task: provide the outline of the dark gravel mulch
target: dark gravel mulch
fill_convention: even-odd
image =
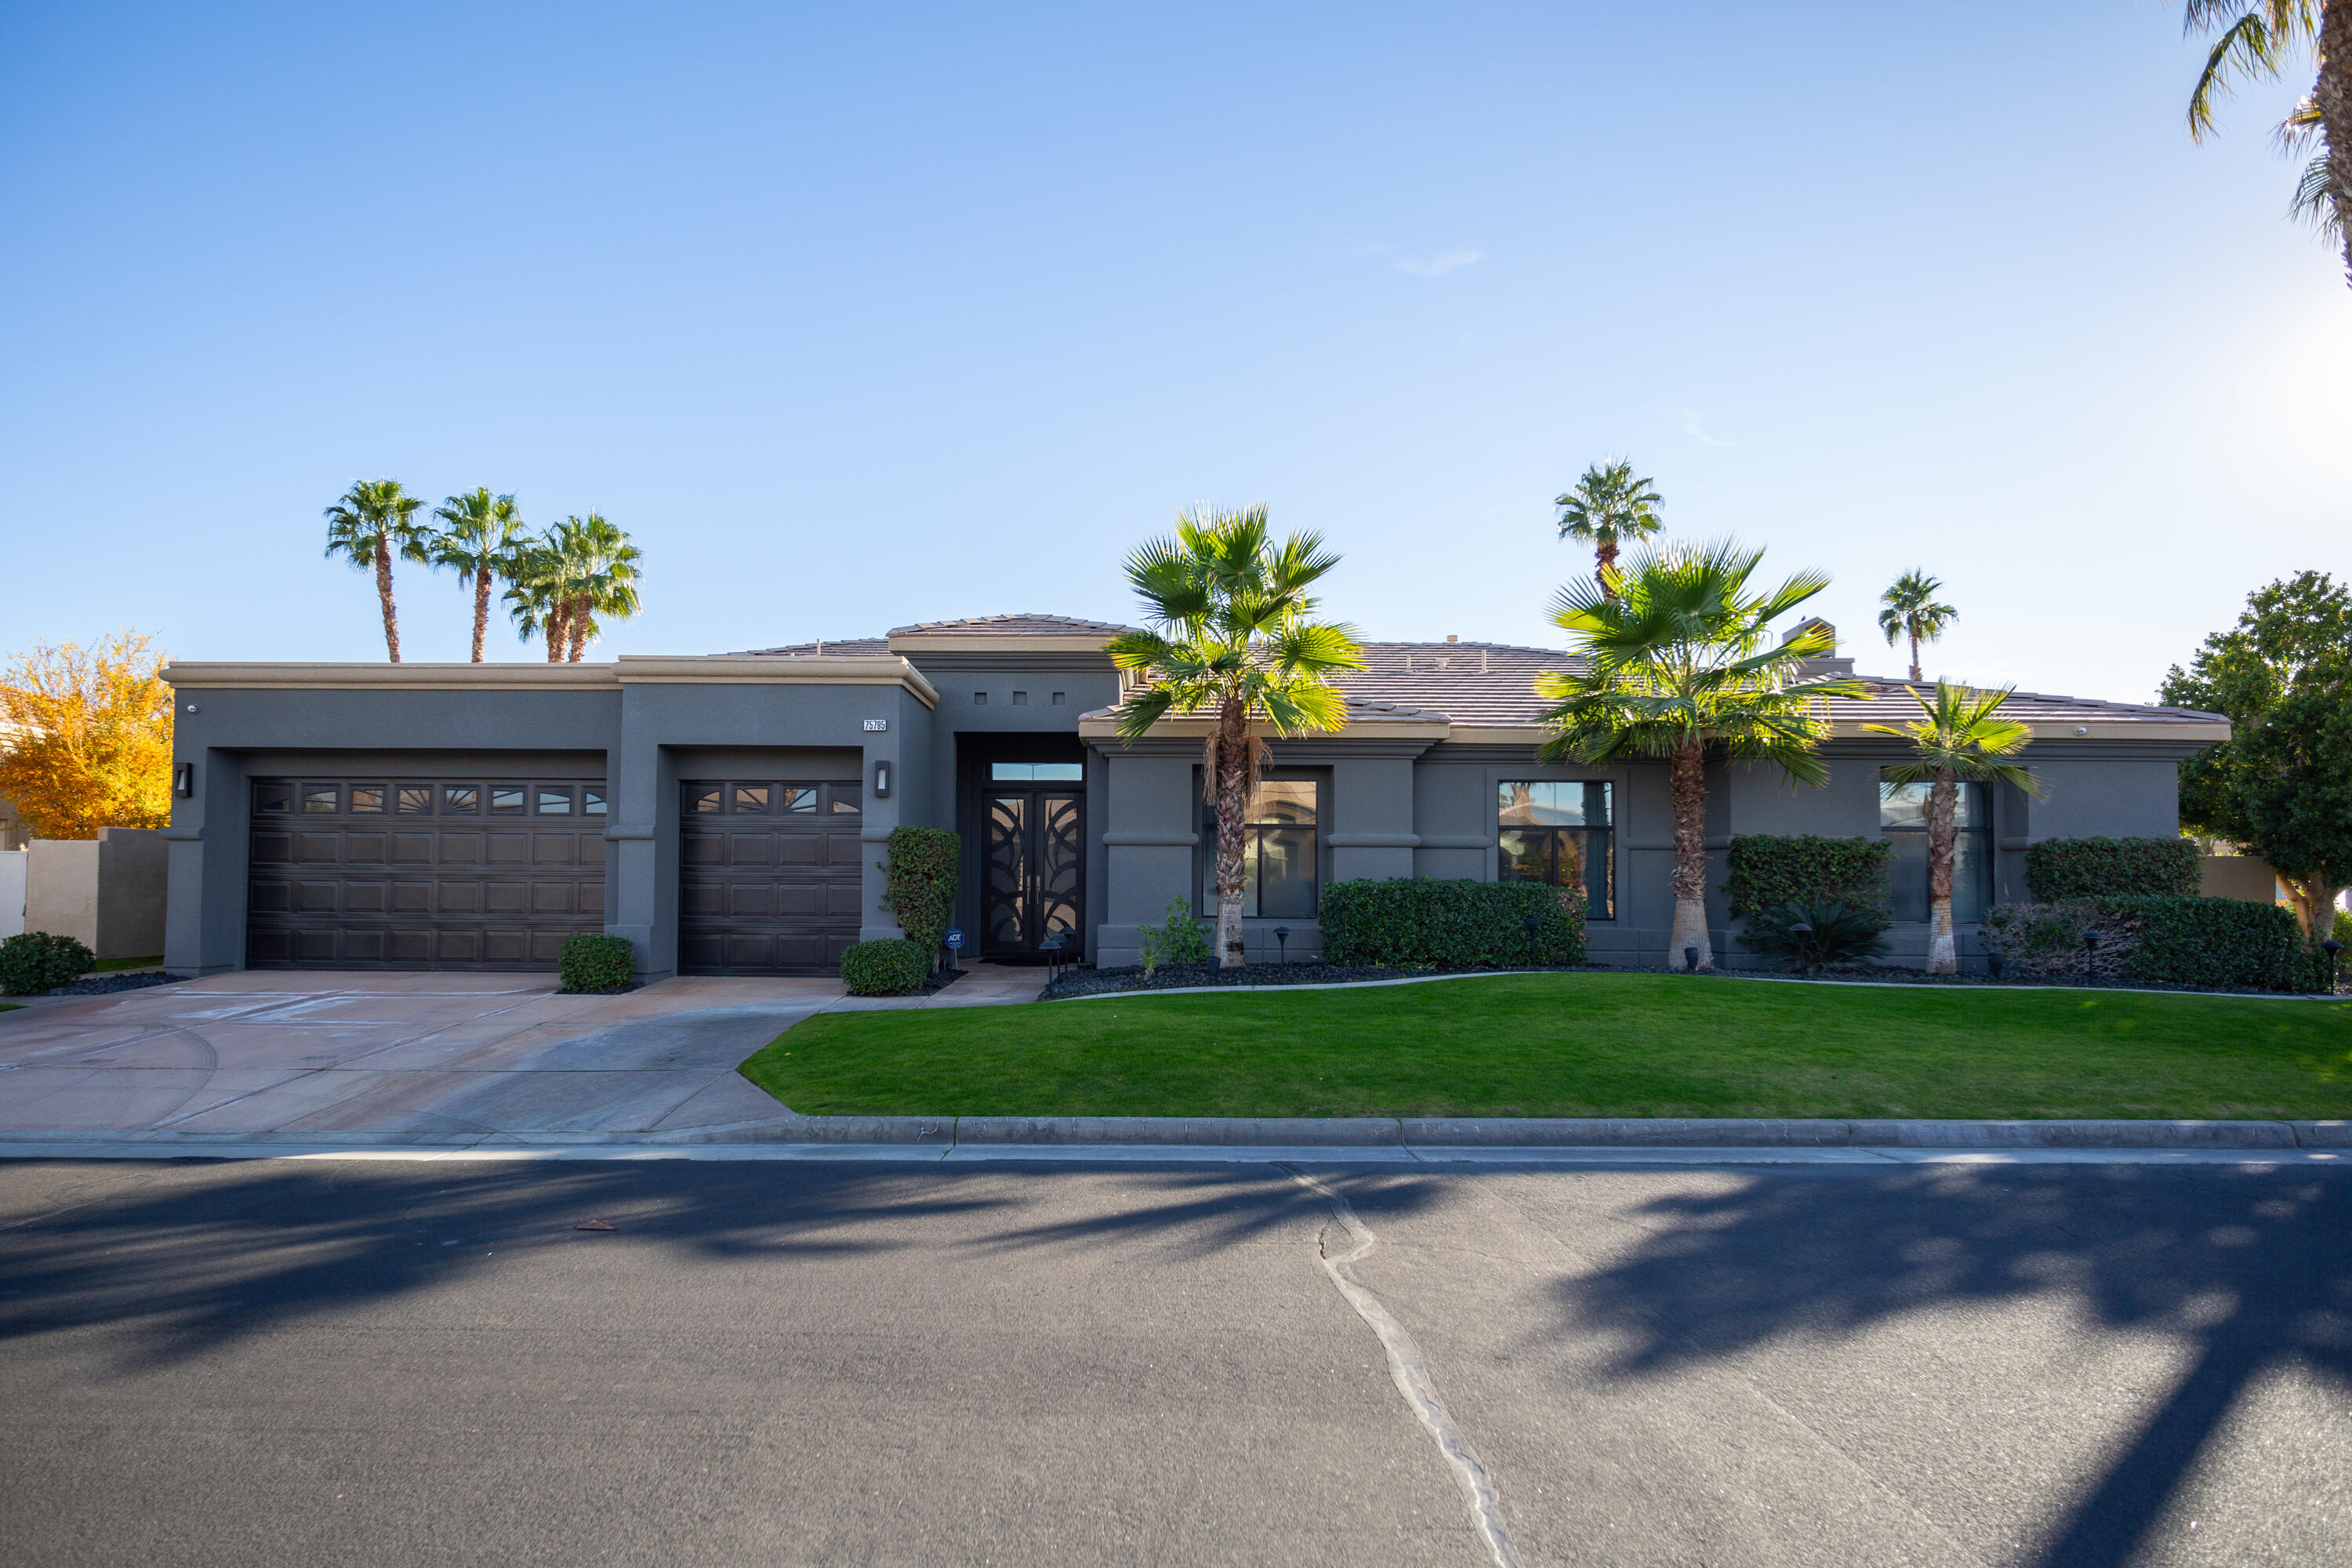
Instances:
[[[75,996],[107,994],[141,989],[181,981],[190,977],[154,971],[88,974],[66,986],[55,988],[45,994],[50,996]]]

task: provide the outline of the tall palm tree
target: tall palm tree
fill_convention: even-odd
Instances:
[[[557,529],[559,552],[564,557],[569,593],[565,605],[564,625],[570,662],[581,662],[587,644],[602,634],[598,615],[623,619],[636,614],[641,606],[638,586],[643,552],[630,542],[628,535],[593,510],[585,519],[569,518]]]
[[[1929,973],[1951,973],[1958,970],[1951,904],[1958,784],[1966,782],[2008,784],[2038,797],[2042,784],[2028,767],[2003,760],[2022,749],[2032,737],[2028,725],[1998,714],[2013,688],[1977,691],[1939,679],[1930,699],[1915,686],[1908,689],[1924,716],[1900,726],[1864,724],[1864,731],[1908,741],[1916,753],[1916,761],[1883,771],[1882,779],[1894,784],[1930,784],[1926,811],[1932,931],[1927,967]]]
[[[1204,745],[1204,787],[1216,809],[1217,951],[1225,965],[1245,963],[1241,911],[1245,885],[1244,830],[1250,790],[1263,765],[1265,742],[1251,730],[1255,721],[1285,737],[1337,728],[1345,721],[1345,700],[1328,678],[1336,671],[1363,668],[1352,626],[1313,620],[1318,603],[1307,590],[1339,562],[1314,532],[1294,533],[1276,545],[1271,538],[1265,507],[1238,511],[1190,510],[1177,517],[1174,537],[1150,541],[1132,553],[1123,568],[1153,629],[1121,634],[1108,646],[1114,663],[1144,678],[1117,710],[1119,733],[1132,744],[1169,715],[1214,714]]]
[[[2277,141],[2292,156],[2315,142],[2318,151],[2303,172],[2292,209],[2310,220],[2344,253],[2347,280],[2352,282],[2352,0],[2185,0],[2184,31],[2217,36],[2191,95],[2187,115],[2192,138],[2200,142],[2216,130],[2215,106],[2239,79],[2277,79],[2292,58],[2307,49],[2317,68],[2314,89],[2277,129]]]
[[[1957,615],[1955,607],[1934,601],[1943,585],[1921,568],[1903,574],[1880,597],[1883,606],[1876,621],[1891,647],[1901,636],[1909,639],[1909,679],[1916,683],[1922,679],[1918,648],[1923,641],[1935,642]]]
[[[494,496],[483,486],[471,492],[449,497],[434,513],[446,526],[432,535],[427,547],[433,565],[457,570],[474,590],[475,605],[471,662],[483,662],[493,583],[501,575],[512,579],[527,536],[512,494]]]
[[[551,528],[540,535],[524,539],[507,574],[509,585],[503,597],[520,638],[527,640],[537,635],[544,638],[547,663],[563,663],[569,644],[568,617],[577,586],[571,562],[558,544],[558,530]]]
[[[329,530],[324,554],[330,559],[341,557],[361,571],[373,569],[379,595],[389,662],[402,662],[394,595],[392,562],[394,552],[421,563],[425,560],[424,529],[414,519],[422,499],[406,495],[398,480],[354,481],[347,492],[323,510]]]
[[[1803,571],[1769,593],[1749,591],[1763,552],[1726,540],[1701,545],[1652,545],[1601,584],[1569,583],[1554,597],[1551,620],[1569,634],[1579,668],[1538,677],[1536,692],[1557,704],[1542,717],[1556,731],[1538,751],[1545,761],[1568,756],[1593,764],[1625,757],[1664,757],[1668,763],[1674,825],[1673,914],[1668,963],[1691,951],[1696,969],[1713,967],[1706,909],[1705,763],[1708,753],[1774,763],[1794,780],[1819,785],[1827,776],[1816,749],[1828,731],[1823,699],[1861,694],[1864,686],[1851,678],[1805,679],[1802,664],[1834,653],[1833,635],[1817,621],[1771,643],[1769,623],[1825,589],[1827,574]]]
[[[1663,530],[1663,500],[1652,487],[1652,479],[1634,478],[1628,458],[1608,465],[1591,464],[1573,489],[1556,498],[1559,537],[1591,545],[1596,554],[1595,578],[1606,596],[1610,592],[1610,574],[1622,546],[1639,542]]]

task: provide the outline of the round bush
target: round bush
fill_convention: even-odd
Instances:
[[[585,933],[567,938],[559,954],[559,973],[562,989],[572,992],[616,991],[629,984],[635,974],[634,945],[625,937],[598,933]]]
[[[887,939],[855,943],[845,950],[841,965],[841,974],[852,995],[873,996],[906,994],[919,989],[931,968],[929,952],[916,942],[903,939]]]
[[[0,993],[18,995],[37,994],[71,983],[93,969],[97,961],[91,950],[75,938],[42,932],[26,932],[0,941]]]

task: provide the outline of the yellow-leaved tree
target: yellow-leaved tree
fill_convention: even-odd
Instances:
[[[160,678],[167,656],[152,648],[150,636],[126,629],[89,646],[44,644],[10,658],[0,677],[0,796],[11,800],[35,837],[88,839],[105,826],[161,827],[169,821],[173,741],[173,691]]]

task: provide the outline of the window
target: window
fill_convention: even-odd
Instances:
[[[583,787],[583,815],[606,815],[606,801],[604,789],[595,786]]]
[[[684,809],[688,814],[716,814],[721,808],[721,785],[689,785],[685,789]]]
[[[1244,829],[1244,881],[1242,911],[1244,916],[1275,919],[1313,919],[1318,900],[1318,784],[1312,779],[1272,779],[1260,781],[1252,794]],[[1215,907],[1215,818],[1213,811],[1203,819],[1204,887],[1198,909],[1213,917]]]
[[[490,810],[492,814],[508,814],[520,815],[525,810],[526,792],[524,786],[519,784],[508,785],[492,784],[489,789]]]
[[[732,786],[733,792],[732,810],[737,814],[749,813],[765,814],[769,809],[771,795],[770,786],[764,784],[739,784]]]
[[[350,810],[355,814],[382,814],[385,808],[385,786],[379,784],[356,784],[352,787]]]
[[[257,813],[271,814],[284,814],[291,811],[293,795],[291,787],[281,784],[262,784],[255,785],[255,809]]]
[[[443,811],[447,814],[476,815],[479,810],[479,794],[478,786],[453,784],[443,786]]]
[[[396,810],[404,815],[431,814],[433,808],[433,787],[428,784],[403,784],[396,788]]]
[[[815,786],[795,786],[786,785],[782,788],[782,808],[785,813],[801,814],[814,814],[817,809],[817,790]]]
[[[307,814],[335,814],[339,805],[339,787],[332,784],[305,784],[302,788],[302,811]]]
[[[1503,781],[1497,789],[1500,834],[1498,880],[1535,882],[1558,887],[1583,887],[1587,895],[1587,920],[1613,920],[1613,849],[1612,784],[1603,782],[1547,781]]]
[[[1894,784],[1882,780],[1880,786],[1880,831],[1895,843],[1889,867],[1890,914],[1895,921],[1925,922],[1930,918],[1930,894],[1926,811],[1932,785],[1926,784]],[[1982,784],[1957,784],[1952,897],[1955,923],[1979,921],[1991,900],[1992,867],[1990,804]]]
[[[541,816],[572,815],[573,806],[572,792],[568,786],[543,786],[536,788],[536,813]]]
[[[1084,782],[1084,764],[1080,763],[991,763],[990,775],[992,782]]]
[[[845,784],[834,785],[829,792],[831,812],[836,815],[861,815],[861,806],[856,797],[862,789],[861,785]]]

